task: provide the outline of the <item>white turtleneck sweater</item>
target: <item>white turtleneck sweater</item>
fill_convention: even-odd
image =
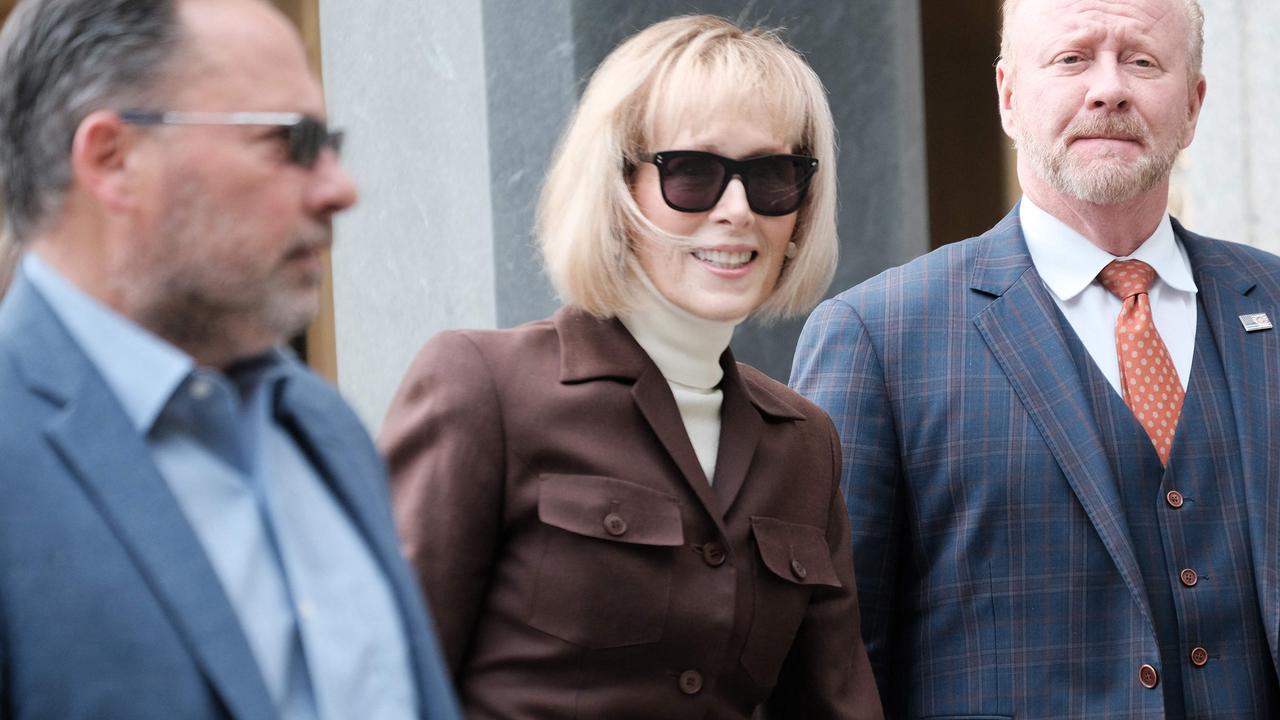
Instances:
[[[621,322],[653,361],[669,384],[690,440],[708,483],[713,483],[720,435],[722,392],[718,387],[723,375],[719,359],[729,344],[734,328],[743,320],[717,321],[700,318],[678,307],[663,297],[647,278],[642,276],[644,288],[634,309],[620,316]]]

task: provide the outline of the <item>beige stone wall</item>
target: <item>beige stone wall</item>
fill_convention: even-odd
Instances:
[[[1275,72],[1276,37],[1280,30],[1280,4],[1272,0],[1200,0],[1206,16],[1204,66],[1208,89],[1194,143],[1183,158],[1184,176],[1182,183],[1184,209],[1182,216],[1191,230],[1280,253],[1280,215],[1275,210],[1280,204],[1280,126],[1275,119],[1280,111],[1280,73]]]

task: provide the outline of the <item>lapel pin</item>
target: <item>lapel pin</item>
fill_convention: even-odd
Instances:
[[[1252,314],[1245,314],[1238,316],[1246,332],[1252,332],[1272,329],[1273,325],[1266,313],[1256,313]]]

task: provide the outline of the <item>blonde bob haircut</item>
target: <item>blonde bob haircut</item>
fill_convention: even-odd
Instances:
[[[538,238],[548,274],[563,302],[600,317],[616,316],[632,307],[642,271],[632,246],[636,238],[646,236],[681,247],[694,247],[691,240],[662,232],[642,214],[631,193],[630,176],[645,153],[686,148],[652,148],[656,128],[695,128],[729,115],[760,122],[791,147],[791,152],[818,157],[819,165],[797,217],[792,240],[798,246],[795,256],[785,261],[773,294],[755,310],[755,316],[768,320],[805,313],[818,302],[832,279],[837,260],[835,150],[833,121],[823,85],[810,66],[771,29],[745,29],[714,16],[682,16],[659,22],[631,37],[613,51],[595,71],[558,147],[539,202]]]

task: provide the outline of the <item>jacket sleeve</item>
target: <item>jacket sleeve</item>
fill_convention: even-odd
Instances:
[[[854,307],[837,298],[822,303],[809,317],[798,343],[790,383],[792,387],[824,409],[831,417],[840,440],[844,462],[839,481],[848,513],[861,619],[861,633],[885,707],[892,713],[895,674],[890,667],[894,652],[896,612],[901,600],[896,595],[902,545],[902,474],[900,444],[886,376],[866,326]]]
[[[485,358],[471,340],[460,332],[445,332],[431,339],[416,357],[392,403],[378,441],[390,470],[394,510],[403,550],[418,577],[435,618],[446,660],[456,679],[464,666],[475,624],[483,608],[500,536],[504,495],[504,438],[500,405]]]

